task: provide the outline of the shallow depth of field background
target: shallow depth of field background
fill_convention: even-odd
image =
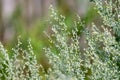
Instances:
[[[18,36],[21,36],[21,39],[23,43],[23,45],[24,49],[27,45],[27,41],[30,37],[31,39],[33,48],[35,53],[37,57],[38,63],[42,63],[46,69],[48,65],[47,60],[48,59],[44,56],[44,52],[43,48],[45,47],[49,47],[49,44],[48,39],[44,32],[51,34],[51,29],[50,31],[51,26],[49,24],[50,9],[49,8],[51,4],[58,12],[66,17],[65,22],[69,27],[70,25],[69,29],[71,29],[74,27],[73,22],[77,19],[76,16],[79,15],[83,21],[85,21],[86,28],[90,26],[89,22],[90,23],[94,21],[97,25],[101,24],[96,22],[100,22],[98,18],[99,17],[97,13],[94,8],[94,4],[88,0],[0,0],[0,40],[7,49],[8,47],[8,51],[9,53],[11,52],[10,49],[16,45]],[[84,37],[81,32],[81,44],[83,48],[84,47],[87,45],[83,44],[82,44],[84,41]],[[84,29],[78,26],[80,31]]]

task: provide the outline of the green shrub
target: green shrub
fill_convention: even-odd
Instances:
[[[32,49],[30,42],[29,40],[28,44],[29,42],[28,47],[28,49],[26,50],[22,49],[21,45],[23,44],[19,41],[21,40],[18,40],[18,45],[16,47],[12,49],[13,51],[13,55],[14,56],[10,57],[7,51],[0,42],[0,54],[1,52],[0,57],[0,79],[5,80],[40,80],[40,76],[38,72],[39,72],[39,66],[37,66],[37,61]]]
[[[79,21],[74,24],[75,25],[73,30],[71,32],[67,30],[67,26],[64,22],[65,17],[64,17],[61,15],[56,15],[56,13],[53,9],[52,12],[52,18],[53,20],[54,18],[52,27],[53,35],[49,38],[53,40],[49,40],[54,44],[56,51],[56,52],[51,50],[53,49],[49,48],[45,49],[47,56],[49,59],[49,61],[52,66],[48,75],[48,79],[50,79],[51,76],[53,76],[52,79],[57,80],[55,79],[62,80],[103,80],[110,80],[112,79],[119,80],[119,67],[118,65],[120,56],[120,52],[118,43],[115,38],[110,32],[107,28],[102,27],[103,31],[99,30],[93,23],[91,29],[89,29],[87,28],[84,32],[86,39],[86,43],[88,44],[88,48],[85,49],[83,53],[81,49],[80,51],[80,45],[79,38],[80,40],[80,35],[77,34],[78,30],[76,24],[78,24],[84,27],[85,27],[83,23],[80,20],[80,17],[79,20]]]
[[[5,80],[38,80],[42,79],[49,80],[120,80],[120,51],[119,38],[120,20],[118,17],[120,13],[119,12],[119,7],[115,7],[120,4],[119,0],[113,4],[112,5],[112,0],[107,0],[106,4],[104,6],[102,0],[94,0],[96,5],[96,7],[95,7],[98,11],[103,20],[103,25],[100,27],[104,30],[99,30],[95,25],[93,22],[91,28],[87,28],[82,32],[85,36],[86,40],[86,44],[88,47],[83,50],[79,49],[81,44],[79,40],[80,40],[80,34],[78,34],[79,31],[77,25],[79,25],[83,27],[85,27],[84,23],[83,23],[79,17],[77,23],[75,20],[74,25],[72,31],[67,28],[70,27],[66,25],[64,16],[57,14],[57,13],[53,8],[52,11],[51,18],[50,22],[52,27],[51,29],[53,34],[52,35],[48,35],[50,42],[51,46],[47,48],[43,49],[45,50],[45,55],[49,58],[50,68],[46,71],[45,72],[41,65],[39,66],[37,65],[37,61],[30,43],[30,41],[28,41],[28,48],[29,49],[25,50],[21,48],[22,43],[18,39],[18,45],[13,50],[13,55],[14,56],[10,57],[6,50],[0,42],[0,54],[1,52],[0,59],[0,79]],[[39,69],[42,69],[43,74],[41,75],[40,76]],[[115,8],[115,12],[111,11]],[[107,28],[110,27],[110,29]],[[116,18],[117,15],[117,20]],[[108,26],[106,27],[103,26]]]

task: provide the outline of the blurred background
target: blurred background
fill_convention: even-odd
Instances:
[[[23,47],[26,47],[27,43],[26,40],[28,40],[28,38],[31,38],[32,44],[34,51],[37,56],[38,62],[39,62],[46,66],[47,64],[46,57],[42,54],[44,54],[43,48],[49,46],[48,38],[47,37],[44,33],[44,31],[48,31],[46,32],[50,33],[49,17],[50,12],[49,8],[52,4],[54,8],[58,10],[58,12],[66,17],[65,22],[68,26],[71,26],[71,30],[73,26],[74,28],[73,22],[78,19],[76,19],[76,15],[79,15],[84,22],[85,20],[85,24],[87,28],[91,22],[96,21],[97,24],[96,18],[97,20],[97,14],[94,8],[93,9],[94,5],[91,0],[0,0],[0,40],[3,44],[9,50],[16,44],[17,44],[17,39],[19,35],[22,37]],[[81,40],[79,41],[83,42],[84,41],[84,37],[81,32]],[[78,29],[82,30],[82,26]],[[84,47],[86,46],[82,44],[83,48]],[[9,52],[11,51],[7,51]]]

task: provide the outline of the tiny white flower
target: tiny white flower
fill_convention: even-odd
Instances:
[[[120,18],[120,13],[118,16],[119,20]]]

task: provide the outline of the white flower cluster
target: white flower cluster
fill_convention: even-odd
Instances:
[[[96,8],[98,12],[103,20],[104,25],[106,25],[111,28],[113,29],[113,33],[117,35],[116,36],[120,38],[120,16],[119,18],[120,14],[120,0],[94,0],[96,5]]]
[[[74,22],[74,30],[69,30],[69,26],[65,23],[65,17],[61,15],[58,15],[56,11],[52,8],[52,13],[51,18],[53,19],[49,22],[52,24],[52,28],[53,34],[49,36],[51,46],[49,48],[45,48],[45,51],[46,55],[49,59],[50,67],[47,72],[40,76],[39,69],[40,68],[44,71],[42,67],[37,65],[37,61],[35,56],[34,55],[33,50],[31,46],[30,41],[28,41],[28,47],[25,51],[22,47],[21,48],[22,44],[19,39],[18,41],[18,45],[13,50],[13,55],[11,58],[8,53],[1,43],[0,44],[0,79],[3,80],[120,80],[120,41],[115,38],[119,38],[120,32],[120,20],[118,17],[120,13],[119,11],[120,0],[115,0],[114,4],[113,3],[114,0],[106,0],[105,5],[103,5],[103,1],[101,0],[94,0],[96,5],[96,10],[97,8],[98,12],[103,19],[104,24],[102,27],[103,31],[99,30],[95,25],[96,24],[92,24],[92,31],[88,30],[90,29],[85,29],[84,33],[86,38],[86,42],[88,45],[88,47],[84,49],[84,52],[80,47],[80,43],[79,38],[80,40],[80,35],[78,34],[79,30],[77,26],[78,25],[84,27],[86,27],[85,26],[80,19],[81,18],[77,19],[80,21]],[[103,27],[105,25],[109,26],[112,30],[108,30],[108,28]],[[113,31],[113,34],[111,34],[111,31]]]
[[[3,80],[41,80],[40,77],[39,72],[38,74],[39,70],[39,66],[37,66],[37,62],[36,58],[33,53],[33,51],[29,40],[28,43],[29,41],[28,48],[27,50],[22,49],[21,45],[23,44],[19,41],[21,40],[18,40],[18,44],[15,49],[14,47],[13,49],[13,53],[12,55],[14,56],[10,57],[8,53],[5,49],[1,43],[0,44],[0,79]]]
[[[82,22],[77,21],[79,22],[75,22],[74,30],[71,31],[67,30],[67,26],[65,23],[65,18],[64,18],[60,15],[52,15],[53,23],[51,22],[53,24],[52,27],[52,31],[54,32],[50,39],[52,39],[51,42],[53,43],[56,50],[56,52],[54,51],[50,48],[46,48],[45,50],[50,63],[52,66],[49,71],[48,78],[49,80],[52,76],[52,79],[50,80],[119,80],[120,78],[120,49],[119,42],[116,41],[116,37],[113,36],[110,31],[112,31],[107,29],[102,26],[103,31],[99,30],[93,23],[92,26],[92,32],[88,30],[85,31],[88,46],[83,53],[80,49],[79,35],[76,33],[80,30],[77,29],[76,23],[80,23],[81,25],[81,26],[85,27],[82,23]],[[100,10],[98,9],[104,9],[103,5],[101,6],[97,6],[98,8],[97,8],[99,13],[103,19],[104,24],[110,26],[113,30],[115,34],[118,34],[114,28],[112,27],[115,27],[118,28],[119,26],[119,21],[117,21],[113,18],[112,20],[112,17],[114,17],[113,13],[110,13],[104,14],[104,12],[100,12]],[[111,3],[108,3],[106,7],[109,5],[108,10],[107,9],[104,11],[108,11],[111,10]],[[102,1],[98,1],[96,0],[96,5],[101,5],[102,3]],[[113,26],[114,21],[115,23],[115,25]],[[55,12],[53,9],[52,11],[55,13]],[[101,15],[105,14],[104,15],[104,16]],[[56,19],[57,17],[57,21]]]

